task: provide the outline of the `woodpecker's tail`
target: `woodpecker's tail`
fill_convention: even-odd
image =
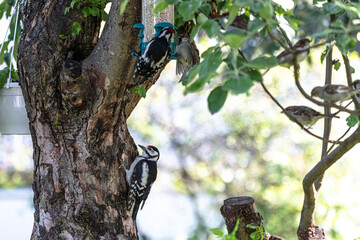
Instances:
[[[129,199],[128,203],[127,201],[128,211],[130,211],[130,215],[132,216],[133,221],[135,221],[137,216],[138,211],[140,206],[140,201],[138,200],[133,199]]]

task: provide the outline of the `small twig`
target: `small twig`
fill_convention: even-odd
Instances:
[[[346,136],[346,135],[350,130],[352,127],[349,127],[341,137],[339,137],[337,141],[339,141]],[[332,145],[328,150],[326,154],[327,155],[330,153],[333,148],[334,148],[335,144],[332,144]]]
[[[284,108],[276,99],[269,91],[263,83],[264,82],[260,82],[261,85],[263,89],[274,102],[281,108],[283,112],[288,118],[293,120],[294,122],[300,126],[302,130],[303,130],[312,136],[321,140],[325,140],[323,138],[313,133],[306,128],[299,122],[296,119],[292,117],[286,112]],[[342,143],[338,141],[334,141],[330,140],[327,142],[330,142],[334,144],[340,144]]]
[[[342,55],[345,67],[346,72],[347,82],[348,86],[351,87],[352,85],[352,77],[351,68],[348,57],[344,55]],[[355,109],[358,110],[360,110],[360,104],[356,99],[354,95],[353,94],[352,99],[355,105]]]
[[[280,25],[278,25],[278,27],[282,35],[285,39],[287,43],[290,47],[291,48],[294,46],[292,44],[286,33]]]
[[[272,39],[280,44],[280,46],[284,47],[283,48],[291,53],[295,53],[295,51],[291,48],[290,48],[287,46],[279,39],[272,33],[268,25],[266,25],[266,28],[268,33],[271,38]]]
[[[238,48],[238,52],[247,63],[248,61],[246,57],[243,52],[239,49]]]

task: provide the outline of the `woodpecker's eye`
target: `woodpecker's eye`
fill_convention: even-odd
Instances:
[[[146,148],[148,149],[148,154],[152,156],[158,156],[159,154],[159,150],[155,147],[150,145]]]

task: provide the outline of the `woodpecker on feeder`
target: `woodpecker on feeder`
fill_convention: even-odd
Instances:
[[[137,63],[134,74],[134,84],[138,85],[144,82],[148,78],[154,76],[160,68],[164,66],[164,65],[168,60],[171,54],[170,40],[175,31],[172,27],[166,27],[161,30],[158,36],[149,41],[144,51],[140,56],[135,56],[138,58]]]

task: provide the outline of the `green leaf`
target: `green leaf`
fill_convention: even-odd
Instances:
[[[234,3],[230,9],[229,8],[229,13],[228,20],[225,26],[226,27],[230,26],[233,22],[238,14],[239,10],[239,6],[238,6],[235,4]]]
[[[252,70],[248,72],[248,74],[251,80],[253,81],[262,82],[263,80],[262,75],[259,71],[255,70]]]
[[[359,121],[358,116],[356,115],[351,114],[350,116],[346,118],[347,125],[350,127],[354,127]]]
[[[73,21],[72,28],[72,35],[74,38],[77,34],[78,35],[81,30],[81,26],[79,22],[75,21],[74,23]]]
[[[0,71],[0,89],[6,84],[9,74],[9,70],[7,66],[6,68],[5,68],[1,70]]]
[[[346,31],[346,25],[340,20],[338,19],[336,20],[329,25],[333,28],[341,29],[345,31]]]
[[[237,1],[237,4],[240,6],[238,7],[245,8],[250,7],[253,2],[253,0],[239,0],[241,1]]]
[[[230,70],[239,69],[243,67],[246,61],[240,56],[238,55],[238,51],[236,50],[232,50],[224,60],[223,58],[223,62],[225,62]]]
[[[252,229],[256,229],[257,226],[254,226],[250,224],[247,224],[246,227]]]
[[[143,98],[147,97],[146,96],[146,90],[144,86],[142,85],[138,86],[140,87],[134,87],[132,88],[132,92],[136,93]]]
[[[80,0],[72,0],[72,2],[70,4],[70,8],[72,8],[73,9],[75,4]]]
[[[217,22],[215,20],[209,19],[202,25],[202,27],[208,36],[211,37],[215,34],[218,33],[221,29]]]
[[[272,56],[268,57],[269,56],[261,56],[259,57],[254,59],[248,63],[246,65],[251,68],[258,69],[263,69],[270,68],[277,65],[277,61],[276,57]]]
[[[196,64],[198,65],[193,66],[188,72],[184,79],[183,78],[182,84],[185,86],[189,83],[194,79],[195,79],[195,78],[198,73],[200,69],[200,64]]]
[[[91,7],[90,10],[90,14],[93,16],[99,16],[100,14],[100,9],[96,7]]]
[[[218,237],[222,237],[224,234],[221,230],[217,228],[214,228],[209,230]]]
[[[87,6],[83,8],[82,9],[82,13],[85,18],[89,16],[90,14],[90,8],[91,7]]]
[[[210,47],[201,54],[202,59],[203,58],[206,58],[209,54],[213,52],[215,48],[218,48],[215,46],[211,47]]]
[[[223,37],[224,39],[232,48],[237,49],[241,46],[246,39],[246,36],[244,31],[240,29],[236,29],[229,31],[224,34]]]
[[[235,236],[238,229],[239,223],[240,222],[239,218],[238,218],[234,228],[231,234],[230,235],[230,236],[234,237],[234,240],[238,240],[237,239]]]
[[[129,2],[129,0],[127,0],[123,1],[120,5],[120,15],[124,15],[123,14],[125,11],[126,6]]]
[[[358,16],[359,16],[359,12],[358,9],[353,6],[348,5],[343,3],[339,1],[335,1],[335,5],[340,8],[346,10],[355,14]]]
[[[324,3],[323,6],[322,5],[325,14],[336,14],[342,11],[340,7],[335,5],[334,3],[330,2],[326,3]]]
[[[64,11],[64,15],[65,15],[70,11],[70,7],[66,7]]]
[[[201,13],[197,16],[196,21],[198,24],[204,24],[208,19],[208,17],[202,13]]]
[[[223,89],[222,86],[219,86],[214,89],[211,92],[208,97],[208,107],[211,114],[214,114],[220,110],[224,104],[226,100],[228,93],[228,92]]]
[[[108,17],[108,15],[103,9],[102,11],[102,21],[106,21]]]
[[[256,239],[257,234],[255,233],[257,232],[253,232],[249,235],[251,239]]]
[[[208,75],[211,72],[216,72],[216,71],[222,62],[222,59],[221,52],[220,48],[217,48],[214,52],[210,54],[199,64],[197,65],[200,65],[199,75],[200,77]]]
[[[351,73],[354,74],[355,73],[355,69],[354,68],[350,66]]]
[[[202,3],[199,8],[199,9],[203,14],[208,15],[211,13],[212,8],[210,4],[208,3]]]
[[[274,10],[273,9],[272,5],[270,1],[265,1],[261,3],[261,6],[259,12],[260,16],[264,19],[271,19],[273,15]]]
[[[196,92],[201,90],[205,85],[207,83],[214,77],[218,75],[216,72],[208,72],[208,74],[200,76],[198,76],[200,77],[193,82],[193,83],[186,87],[184,94],[187,95],[185,94]]]
[[[1,50],[0,55],[0,63],[1,65],[4,61],[5,54],[9,51],[7,51],[9,43],[11,42],[9,41],[7,41],[2,44],[5,46],[0,45]]]
[[[255,20],[249,22],[248,25],[248,31],[250,32],[249,34],[251,35],[259,31],[263,28],[264,28],[266,24],[261,20],[261,19],[258,18],[254,19]]]
[[[182,1],[178,6],[178,11],[179,13],[182,17],[184,21],[186,21],[190,20],[194,18],[194,14],[197,10],[199,7],[199,2],[197,1]]]
[[[242,76],[235,76],[235,77],[228,80],[227,80],[223,86],[223,89],[226,90],[230,91],[232,94],[236,94],[247,93],[252,86],[253,86],[253,82],[249,76],[248,75],[244,75]]]
[[[322,52],[321,56],[321,60],[320,58],[321,62],[322,64],[325,58],[326,58],[330,51],[330,48],[328,47]]]
[[[64,40],[67,38],[64,34],[60,34],[59,37]]]
[[[338,60],[336,63],[335,61],[334,68],[337,72],[338,71],[341,65],[341,64]]]
[[[199,25],[195,25],[195,26],[192,30],[190,36],[190,40],[192,41],[193,40],[195,36],[199,31],[202,26],[201,24],[197,24]]]
[[[157,3],[154,9],[153,8],[153,13],[156,14],[164,10],[168,7],[169,3],[168,3],[165,1],[159,1],[161,2],[157,2]],[[126,0],[127,2],[130,0]]]

